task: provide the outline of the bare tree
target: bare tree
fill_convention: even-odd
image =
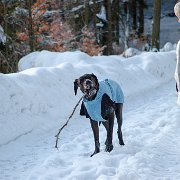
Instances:
[[[95,36],[97,36],[97,32],[96,23],[97,22],[96,17],[97,9],[97,5],[95,0],[93,0],[93,9],[92,7],[93,15],[93,23]]]
[[[137,29],[137,0],[132,0],[132,18],[133,20],[132,29],[135,33]]]
[[[31,52],[35,50],[35,46],[34,48],[35,43],[34,40],[35,42],[33,27],[32,11],[32,7],[33,3],[32,0],[28,0],[27,2],[28,16],[28,22],[29,20],[28,27],[29,41],[30,50]]]
[[[138,32],[139,38],[144,32],[144,9],[146,6],[144,0],[138,0],[138,21],[139,25],[138,28]]]
[[[104,0],[104,5],[106,9],[107,15],[107,32],[105,36],[106,38],[106,44],[107,48],[106,48],[104,53],[105,55],[109,55],[113,53],[112,42],[113,38],[112,37],[112,13],[111,4],[111,0]]]
[[[89,22],[89,4],[88,0],[84,0],[84,8],[85,6],[84,11],[84,20],[85,26],[87,26],[88,28]]]
[[[125,48],[126,50],[129,46],[129,28],[130,14],[129,4],[129,0],[126,0],[124,3],[124,7],[126,16],[125,25]]]
[[[153,22],[152,26],[153,24],[152,31],[152,46],[153,48],[157,48],[157,50],[159,50],[160,40],[160,24],[161,8],[161,0],[154,0],[153,3]]]
[[[120,28],[119,29],[120,24],[119,26],[120,16],[120,1],[118,0],[114,0],[112,3],[112,9],[111,7],[112,11],[112,28],[114,32],[113,33],[113,41],[117,43],[116,44],[120,45],[119,44]]]

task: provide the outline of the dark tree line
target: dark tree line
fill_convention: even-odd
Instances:
[[[19,59],[23,56],[31,52],[45,49],[52,51],[69,51],[79,49],[91,55],[96,55],[100,54],[108,55],[121,53],[126,49],[132,45],[129,43],[136,39],[142,43],[146,43],[146,36],[144,30],[144,11],[147,7],[146,0],[77,0],[73,1],[69,0],[28,0],[24,1],[12,0],[0,0],[0,24],[4,31],[6,38],[5,42],[0,41],[0,72],[7,73],[17,71],[17,64]],[[161,10],[160,9],[161,0],[154,0],[154,6],[153,33],[152,46],[158,48],[159,36],[160,18],[159,20]]]

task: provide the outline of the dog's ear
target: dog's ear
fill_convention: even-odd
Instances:
[[[176,90],[178,93],[179,90],[178,89],[177,82],[176,84]]]
[[[78,83],[78,79],[75,79],[74,84],[74,90],[75,96],[77,94],[77,90],[79,86]]]

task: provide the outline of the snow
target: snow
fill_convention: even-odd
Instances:
[[[164,52],[170,51],[176,48],[176,46],[169,42],[168,41],[160,51],[166,51]]]
[[[136,55],[141,53],[142,52],[134,48],[129,48],[125,50],[123,54],[123,56],[129,58],[127,57],[132,57]]]
[[[104,6],[102,4],[100,12],[97,14],[96,15],[99,19],[105,22],[107,22],[106,15],[106,11]]]
[[[161,20],[161,39],[160,43],[162,48],[160,52],[141,52],[132,48],[127,50],[124,55],[112,56],[96,56],[92,57],[79,51],[62,53],[45,51],[34,52],[22,58],[19,63],[19,72],[11,74],[0,74],[0,100],[1,104],[0,113],[0,127],[1,131],[0,140],[0,180],[116,180],[169,180],[180,179],[180,109],[176,102],[177,96],[175,85],[174,74],[176,63],[176,54],[175,50],[177,41],[180,39],[179,30],[179,25],[176,17],[168,17],[164,16]],[[73,84],[74,80],[85,73],[94,73],[99,79],[110,78],[117,81],[121,86],[125,95],[125,101],[123,111],[123,123],[122,130],[125,144],[122,148],[119,144],[116,132],[117,128],[117,124],[115,119],[113,139],[114,149],[111,153],[104,152],[105,147],[104,143],[106,135],[105,129],[100,125],[100,136],[101,152],[93,157],[90,156],[94,150],[94,142],[89,120],[79,115],[79,106],[68,125],[62,131],[58,145],[59,151],[54,148],[55,144],[55,136],[60,128],[67,120],[76,104],[82,95],[79,90],[75,97]],[[146,24],[145,28],[150,30],[151,22],[151,18]],[[173,4],[169,1],[168,6]]]
[[[179,163],[180,159],[180,120],[180,108],[176,105],[177,94],[175,90],[174,74],[176,62],[176,54],[175,49],[167,52],[142,52],[132,57],[128,58],[121,56],[96,56],[92,57],[79,51],[62,53],[45,51],[34,52],[22,58],[19,63],[19,72],[12,74],[0,74],[0,89],[1,93],[0,98],[1,103],[0,114],[0,127],[1,131],[0,142],[0,179],[5,180],[56,180],[60,179],[67,180],[91,180],[95,179],[100,180],[116,180],[123,179],[127,180],[162,179],[180,179],[180,167]],[[104,152],[105,147],[104,143],[106,134],[104,127],[100,126],[100,134],[101,152],[91,158],[90,156],[94,149],[93,135],[90,125],[89,120],[79,115],[79,106],[67,127],[62,131],[58,145],[59,151],[54,148],[55,144],[55,136],[60,128],[67,120],[76,104],[82,95],[79,90],[76,97],[73,91],[73,81],[85,73],[94,73],[99,79],[106,78],[110,78],[116,80],[121,86],[125,95],[125,100],[123,112],[123,118],[124,120],[122,129],[125,143],[123,147],[119,146],[116,132],[117,128],[117,123],[115,123],[113,140],[114,148],[111,153]]]
[[[0,25],[0,44],[2,41],[3,45],[6,41],[6,36],[5,36],[3,27]]]

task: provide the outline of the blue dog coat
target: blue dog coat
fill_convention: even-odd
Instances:
[[[114,103],[123,103],[124,101],[124,96],[121,88],[118,83],[115,82],[115,81],[108,79],[103,80],[99,81],[99,89],[98,91],[95,99],[91,101],[89,101],[85,98],[83,98],[83,102],[88,113],[92,120],[99,121],[104,121],[106,120],[102,118],[101,111],[101,106],[102,98],[104,94],[107,94]]]

